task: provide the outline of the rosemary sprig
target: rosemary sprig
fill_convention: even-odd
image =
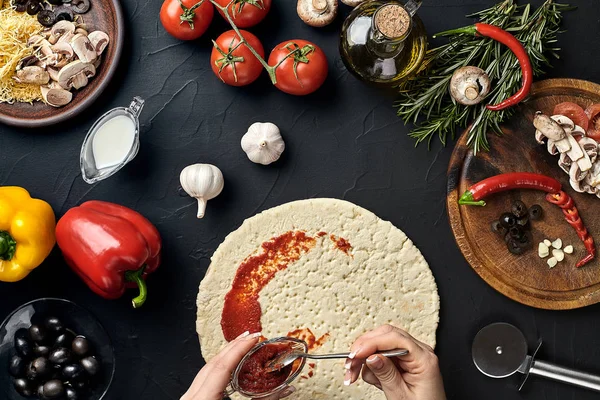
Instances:
[[[489,150],[488,132],[502,134],[500,124],[514,113],[513,108],[497,112],[486,110],[485,103],[497,103],[509,97],[519,89],[521,84],[521,73],[518,61],[512,52],[500,43],[488,38],[473,37],[462,34],[448,35],[449,43],[428,51],[417,75],[399,87],[400,99],[394,104],[398,109],[397,113],[405,123],[412,123],[418,126],[408,135],[415,139],[417,144],[425,141],[429,143],[437,135],[443,144],[447,144],[448,134],[453,140],[459,127],[465,128],[472,122],[467,143],[477,152],[481,150]],[[562,12],[573,8],[565,4],[556,3],[552,0],[547,0],[534,11],[530,4],[518,6],[514,0],[505,0],[494,6],[471,15],[483,22],[498,26],[510,32],[520,40],[528,51],[536,77],[543,74],[545,68],[551,67],[550,57],[558,58],[559,48],[555,47],[562,17]],[[494,86],[483,103],[475,106],[463,106],[453,101],[448,92],[449,83],[455,69],[469,65],[478,66],[486,71],[492,80]]]

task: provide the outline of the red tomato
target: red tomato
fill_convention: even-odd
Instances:
[[[256,25],[264,19],[270,10],[272,0],[215,0],[220,6],[225,7],[229,4],[228,11],[229,14],[238,28],[248,28]],[[225,18],[224,13],[219,9],[219,13]]]
[[[192,8],[199,3],[199,0],[181,0],[184,7],[182,7],[178,0],[165,0],[160,11],[160,19],[166,31],[177,39],[184,40],[191,40],[199,38],[208,28],[214,16],[214,6],[207,0],[196,8]]]
[[[585,112],[590,121],[587,132],[587,136],[597,141],[600,141],[600,104],[596,103],[598,104],[593,104],[588,107]]]
[[[324,83],[328,73],[328,66],[326,57],[323,51],[316,45],[310,42],[298,39],[283,42],[276,46],[271,53],[268,60],[268,64],[273,67],[278,65],[276,69],[277,88],[286,93],[296,95],[306,95],[315,91]]]
[[[572,120],[575,124],[580,126],[587,131],[589,123],[589,119],[582,107],[574,103],[570,102],[564,102],[555,106],[553,113],[555,115],[562,115],[566,116]]]
[[[245,44],[239,45],[240,41],[238,36],[234,30],[229,30],[220,35],[216,40],[211,55],[211,64],[213,72],[225,83],[232,86],[244,86],[249,84],[256,80],[260,75],[263,69],[262,65],[259,61],[251,52]],[[259,39],[249,31],[239,30],[243,37],[258,54],[264,58],[264,49]]]

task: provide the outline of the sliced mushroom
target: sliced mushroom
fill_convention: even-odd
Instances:
[[[570,149],[566,152],[569,157],[570,157],[572,161],[576,161],[584,157],[584,155],[583,151],[579,145],[577,141],[571,134],[567,134],[567,140],[569,141]]]
[[[581,182],[570,180],[570,184],[572,188],[576,191],[580,193],[584,193],[585,191],[581,184]]]
[[[571,132],[570,132],[572,136],[577,136],[584,137],[586,136],[586,132],[581,126],[577,125],[576,124]]]
[[[568,174],[570,173],[570,168],[572,164],[572,162],[570,158],[565,154],[567,153],[562,153],[559,159],[558,164],[563,171]]]
[[[564,139],[566,135],[565,129],[556,121],[552,118],[540,112],[537,112],[533,120],[533,124],[537,130],[538,130],[547,137],[552,140],[557,141]]]
[[[458,69],[453,73],[449,88],[451,97],[459,103],[465,105],[474,105],[480,103],[490,91],[491,87],[491,82],[489,77],[483,69],[472,66],[466,66]]]
[[[536,142],[539,144],[544,144],[544,141],[545,137],[541,131],[537,130],[536,129],[535,136]]]
[[[99,57],[92,63],[96,69],[97,70],[100,66],[102,61],[101,57]]]
[[[96,31],[89,33],[88,38],[95,50],[97,55],[100,56],[103,52],[109,43],[109,36],[105,32],[101,31]]]
[[[67,32],[58,39],[58,43],[63,42],[70,43],[75,34],[74,32]]]
[[[598,144],[595,140],[588,137],[584,137],[580,139],[579,140],[579,144],[588,156],[590,158],[590,162],[593,164],[596,162],[598,154]]]
[[[29,66],[23,68],[17,72],[14,78],[17,82],[22,83],[27,83],[31,84],[44,85],[48,83],[50,78],[48,73],[42,68],[38,66]]]
[[[76,28],[74,23],[67,21],[63,20],[58,22],[52,27],[48,41],[52,44],[57,43],[60,38],[65,35],[70,33],[73,34]]]
[[[569,177],[571,181],[580,182],[585,179],[585,178],[588,173],[587,171],[582,171],[578,164],[579,163],[573,162],[570,167],[569,173]]]
[[[575,125],[573,121],[569,118],[563,115],[553,115],[551,118],[559,124],[564,130],[568,132],[572,131],[575,127]]]
[[[69,103],[72,99],[73,95],[70,91],[59,88],[53,88],[46,86],[42,86],[41,91],[42,97],[45,103],[51,106],[56,107],[60,107],[64,106]]]
[[[58,75],[60,71],[60,69],[52,67],[53,66],[48,66],[46,69],[52,81],[58,82],[59,78]]]
[[[62,88],[68,90],[72,88],[78,89],[88,84],[88,78],[93,77],[96,71],[93,64],[85,63],[79,60],[70,63],[61,69],[58,75],[59,79],[58,82]]]
[[[556,141],[549,139],[548,138],[547,145],[547,149],[550,154],[553,155],[559,154],[559,151],[556,146]]]
[[[585,182],[591,186],[598,188],[600,188],[600,163],[595,163],[590,171],[586,177]]]
[[[53,52],[58,55],[58,60],[55,66],[58,67],[62,67],[69,63],[74,57],[74,52],[72,47],[68,43],[64,42],[60,42],[50,47]]]
[[[30,66],[36,65],[39,61],[39,59],[34,55],[30,55],[21,59],[17,65],[16,69],[19,70],[25,67]]]
[[[44,43],[42,42],[47,42],[46,38],[40,35],[31,35],[27,41],[27,45],[34,48],[38,47]]]
[[[315,27],[322,27],[331,23],[336,18],[338,7],[338,0],[297,0],[297,14],[306,24]]]
[[[80,34],[75,34],[71,40],[71,45],[75,53],[80,60],[85,63],[90,63],[94,62],[97,58],[97,54],[95,49],[88,37]]]

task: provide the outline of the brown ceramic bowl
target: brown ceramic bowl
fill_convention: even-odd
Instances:
[[[92,0],[90,10],[83,17],[84,21],[88,27],[88,31],[101,30],[109,34],[110,42],[102,55],[102,62],[95,77],[91,78],[89,84],[80,90],[73,91],[73,100],[66,106],[59,108],[55,108],[47,105],[42,102],[36,102],[32,105],[25,103],[6,104],[0,102],[0,122],[10,125],[25,127],[39,127],[54,124],[71,118],[92,104],[106,87],[114,74],[123,49],[124,39],[124,19],[119,0]]]

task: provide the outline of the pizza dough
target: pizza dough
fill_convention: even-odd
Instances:
[[[402,231],[367,210],[345,201],[332,199],[312,199],[289,203],[265,211],[245,221],[240,228],[228,235],[213,255],[211,264],[201,284],[197,301],[198,311],[197,326],[203,358],[210,360],[226,344],[220,324],[225,296],[229,291],[238,267],[245,259],[262,251],[261,244],[290,231],[303,231],[316,238],[316,246],[279,273],[260,291],[262,334],[268,338],[283,336],[296,329],[309,328],[316,336],[329,335],[317,352],[345,352],[359,335],[386,323],[401,327],[423,342],[435,347],[435,335],[439,319],[439,298],[435,281],[427,263],[420,252]],[[324,360],[315,362],[312,377],[306,377],[293,382],[297,390],[289,399],[386,399],[382,392],[360,380],[349,387],[343,386],[344,360]],[[352,247],[347,253],[338,248],[330,235],[346,239]],[[242,399],[239,395],[233,394],[232,399]]]

